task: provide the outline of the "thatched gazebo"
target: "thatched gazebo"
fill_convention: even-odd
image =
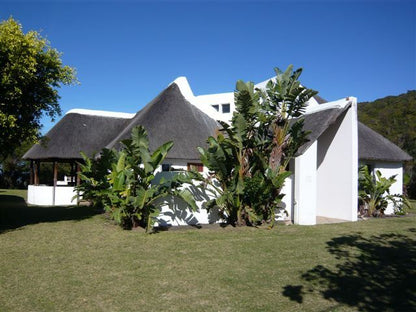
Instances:
[[[124,128],[133,115],[131,114],[125,114],[83,110],[71,110],[48,132],[43,140],[39,143],[34,145],[22,158],[30,161],[30,184],[28,188],[28,203],[39,205],[66,205],[78,203],[73,198],[76,194],[74,191],[74,186],[79,184],[79,162],[82,162],[81,151],[90,156],[99,151],[118,133]],[[40,173],[42,163],[52,163],[52,176],[42,182]],[[64,181],[58,181],[59,167],[60,164],[69,164],[70,170]]]

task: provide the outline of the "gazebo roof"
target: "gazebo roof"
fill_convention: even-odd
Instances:
[[[169,159],[199,160],[198,146],[205,146],[208,137],[215,134],[218,125],[216,121],[201,111],[185,99],[176,83],[172,83],[154,99],[135,115],[121,114],[112,115],[108,113],[95,115],[76,111],[67,113],[46,135],[40,144],[36,144],[24,155],[24,159],[41,160],[50,160],[57,159],[62,160],[81,159],[80,151],[90,156],[104,148],[119,148],[121,140],[129,138],[133,127],[141,125],[147,130],[150,140],[150,149],[153,150],[167,141],[173,141],[174,145],[168,155]]]
[[[70,111],[49,131],[41,142],[32,146],[30,150],[23,155],[23,159],[42,160],[59,159],[63,160],[82,159],[80,152],[82,151],[90,157],[95,153],[100,151],[111,139],[125,127],[130,120],[124,117],[116,117],[78,113]]]

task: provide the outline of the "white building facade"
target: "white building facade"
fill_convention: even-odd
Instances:
[[[287,180],[282,191],[285,195],[283,199],[283,206],[287,213],[287,217],[283,215],[279,218],[292,220],[295,224],[306,225],[315,225],[318,217],[338,219],[346,221],[357,221],[358,177],[358,148],[357,125],[357,98],[351,97],[336,101],[320,104],[312,97],[308,103],[306,115],[333,109],[342,109],[346,111],[331,124],[303,154],[295,158],[290,165],[290,170],[294,173]],[[224,121],[229,122],[235,109],[233,92],[211,95],[195,96],[192,91],[185,77],[180,77],[174,81],[178,86],[188,101],[213,118]],[[264,88],[268,80],[256,85],[257,88]],[[222,113],[221,107],[229,107],[230,111],[226,113]]]
[[[79,152],[83,151],[89,154],[100,151],[103,147],[116,149],[119,141],[130,135],[132,127],[139,124],[144,126],[149,135],[149,140],[157,146],[167,141],[174,140],[174,147],[169,154],[156,178],[172,174],[171,169],[184,171],[196,166],[202,171],[207,172],[200,162],[196,147],[204,145],[209,135],[214,135],[218,125],[215,120],[229,122],[235,109],[233,92],[205,95],[194,95],[186,77],[179,77],[146,106],[136,114],[129,114],[82,110],[74,110],[67,113],[64,117],[47,135],[50,139],[49,146],[45,147],[35,145],[24,157],[33,161],[73,161],[80,158]],[[282,220],[288,220],[301,225],[315,225],[319,217],[350,221],[357,221],[358,179],[359,153],[359,129],[363,129],[357,120],[357,99],[352,96],[331,102],[319,102],[317,98],[310,98],[304,118],[306,131],[311,129],[310,140],[290,163],[291,176],[287,179],[282,191],[285,195],[281,204],[288,214],[276,216]],[[158,221],[159,225],[205,224],[219,221],[218,216],[215,212],[208,214],[204,206],[212,194],[188,185],[197,202],[200,211],[192,214],[181,200],[167,197]],[[34,183],[28,187],[28,203],[38,205],[68,205],[76,203],[74,188],[69,185],[59,185],[55,178],[54,185],[48,186]],[[380,170],[384,176],[397,175],[397,182],[392,188],[392,193],[402,194],[402,158],[398,157],[391,161],[382,161],[383,157],[375,157],[371,155],[365,159]],[[255,85],[258,88],[264,88],[267,81]],[[369,134],[369,142],[372,137],[370,132],[360,133]],[[84,133],[92,133],[90,138]],[[365,141],[362,145],[371,144]],[[382,149],[378,154],[384,154]]]

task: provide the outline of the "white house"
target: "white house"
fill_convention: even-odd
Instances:
[[[285,209],[289,214],[289,219],[298,224],[309,225],[316,224],[317,216],[352,221],[357,220],[358,158],[357,113],[357,98],[350,97],[333,102],[325,103],[319,98],[313,98],[309,101],[305,117],[304,128],[311,131],[308,143],[301,147],[295,160],[291,162],[290,169],[294,174],[286,182],[283,192],[286,194],[283,200]],[[185,99],[213,118],[229,122],[235,109],[233,92],[212,95],[194,96],[186,78],[180,77],[173,82],[178,86]],[[264,88],[268,80],[256,85],[257,88]],[[343,166],[339,166],[342,159]],[[217,116],[222,113],[222,118]]]
[[[89,155],[100,151],[103,147],[118,148],[120,140],[129,137],[133,126],[143,125],[149,134],[151,150],[167,141],[174,140],[174,145],[161,169],[160,175],[172,174],[169,169],[186,170],[192,167],[202,171],[206,170],[200,162],[196,147],[205,146],[207,137],[215,134],[219,124],[215,120],[230,121],[234,108],[234,92],[195,96],[185,77],[179,77],[135,115],[129,114],[84,110],[71,110],[47,133],[48,140],[46,145],[34,145],[23,157],[32,161],[32,175],[31,184],[28,189],[28,200],[29,204],[48,205],[65,205],[73,203],[74,183],[64,186],[58,184],[58,172],[54,170],[53,185],[43,185],[39,178],[40,163],[46,161],[54,163],[56,169],[59,162],[67,162],[71,164],[73,178],[69,181],[76,181],[76,162],[81,160],[79,152],[82,151]],[[298,224],[309,225],[316,224],[317,216],[350,221],[357,220],[357,208],[358,170],[359,158],[366,161],[376,161],[377,166],[383,166],[384,174],[402,174],[402,162],[411,158],[396,146],[376,133],[368,131],[362,133],[365,138],[362,144],[378,136],[383,139],[383,145],[376,149],[372,146],[362,147],[358,130],[366,128],[357,122],[357,98],[349,97],[332,102],[327,102],[318,96],[309,101],[305,117],[304,128],[311,131],[308,142],[299,149],[297,156],[289,165],[293,175],[286,181],[284,189],[284,207],[289,214],[287,218]],[[216,215],[208,215],[203,207],[208,195],[193,188],[192,191],[198,200],[200,211],[192,214],[183,209],[184,203],[173,200],[167,201],[160,218],[160,224],[191,224],[216,222]],[[359,151],[369,151],[378,157],[359,157]],[[401,193],[401,181],[395,186],[397,193]],[[390,149],[394,150],[396,157],[392,159]],[[255,86],[264,87],[265,81]]]

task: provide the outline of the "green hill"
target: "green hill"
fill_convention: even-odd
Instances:
[[[358,117],[360,121],[384,136],[410,154],[416,160],[416,90],[412,90],[397,96],[389,96],[370,102],[362,102],[358,104]],[[416,197],[416,163],[414,160],[406,165],[406,172],[412,177],[408,188],[409,195],[414,198]]]

